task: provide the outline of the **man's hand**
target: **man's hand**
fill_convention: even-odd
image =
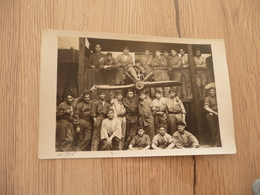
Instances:
[[[112,138],[110,137],[106,139],[108,145],[110,145],[112,142]]]
[[[76,132],[79,133],[80,131],[80,127],[78,125],[76,128]]]
[[[104,65],[104,69],[109,69],[111,67],[108,65]]]
[[[65,109],[65,113],[69,113],[70,114],[72,112],[71,109],[67,109],[66,111]]]
[[[178,149],[182,149],[184,147],[180,144],[175,144],[176,148]]]
[[[90,66],[90,67],[94,69],[96,67],[94,65]]]

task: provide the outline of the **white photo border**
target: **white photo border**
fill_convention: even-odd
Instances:
[[[105,33],[58,30],[46,30],[48,29],[42,31],[41,56],[40,89],[39,138],[39,147],[38,158],[43,159],[81,158],[96,158],[119,157],[138,157],[161,156],[175,156],[198,155],[235,154],[236,150],[234,135],[234,130],[232,106],[228,68],[226,60],[225,45],[223,39],[195,39],[177,38],[150,36],[131,35],[121,34]],[[217,95],[219,116],[220,136],[221,134],[222,147],[208,148],[198,148],[162,150],[136,150],[132,151],[128,150],[118,151],[95,151],[73,152],[55,152],[55,145],[56,113],[57,70],[58,40],[59,36],[68,37],[81,37],[123,40],[132,41],[153,42],[181,44],[210,44],[212,49],[215,80],[217,91]]]

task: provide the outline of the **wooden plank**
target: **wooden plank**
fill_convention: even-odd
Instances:
[[[189,66],[189,67],[191,75],[191,83],[193,95],[193,102],[194,104],[196,117],[199,140],[200,144],[205,144],[204,130],[203,126],[202,111],[198,89],[196,82],[195,74],[195,67],[193,58],[194,54],[193,55],[192,45],[189,44],[188,47]]]
[[[79,38],[79,57],[78,74],[78,93],[79,93],[78,95],[82,94],[85,90],[86,85],[85,78],[85,57],[86,59],[85,54],[85,38]]]

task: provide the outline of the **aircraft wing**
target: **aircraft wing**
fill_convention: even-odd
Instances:
[[[131,84],[127,85],[95,85],[90,89],[92,90],[96,89],[105,90],[112,90],[123,89],[134,88],[135,84]]]
[[[144,83],[145,87],[162,87],[177,86],[181,86],[182,84],[181,82],[173,81],[158,81],[154,82],[146,82]]]

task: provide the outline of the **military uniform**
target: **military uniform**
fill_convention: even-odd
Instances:
[[[76,105],[74,120],[74,123],[77,127],[77,124],[80,128],[80,132],[77,134],[78,139],[77,142],[78,142],[76,150],[78,151],[82,151],[87,149],[85,148],[90,144],[92,136],[93,120],[91,116],[92,106],[93,105],[92,102],[89,102],[89,103],[83,100]]]
[[[93,68],[94,76],[95,76],[94,79],[94,83],[92,84],[104,84],[104,82],[102,78],[102,71],[103,71],[102,69],[104,61],[106,56],[103,53],[99,52],[100,53],[95,53],[90,56],[89,61],[90,62],[88,62],[90,66],[95,66],[94,70]]]
[[[181,78],[182,86],[182,91],[184,98],[190,98],[192,97],[191,88],[191,80],[190,75],[189,64],[188,55],[183,55],[182,57],[181,55],[181,60],[182,74]]]
[[[162,56],[157,56],[153,59],[151,63],[154,69],[154,77],[156,81],[168,81],[170,80],[168,72],[168,65],[167,60],[164,56],[160,55]],[[168,97],[169,93],[170,87],[164,87],[165,92],[165,96]],[[162,91],[161,87],[156,89]]]
[[[167,131],[171,136],[177,129],[177,122],[182,121],[183,121],[183,114],[186,114],[186,111],[182,102],[178,97],[174,97],[173,99],[169,98],[167,99],[166,108],[167,106],[168,116],[168,126]]]
[[[139,112],[139,125],[144,126],[145,128],[145,132],[150,136],[151,140],[155,134],[154,125],[154,119],[153,115],[155,110],[155,108],[152,103],[152,102],[149,98],[145,98],[147,99],[141,100],[139,102],[139,106],[138,104]]]
[[[115,58],[110,59],[112,60],[106,58],[104,61],[103,65],[101,66],[102,68],[102,74],[104,82],[104,84],[114,85],[115,84],[120,84],[116,79],[116,75],[117,69],[119,66],[119,64]],[[110,66],[106,69],[104,69],[104,66]]]
[[[56,115],[57,117],[56,137],[56,144],[57,150],[68,151],[71,146],[74,137],[75,131],[73,121],[73,117],[75,109],[75,105],[74,100],[72,104],[70,104],[65,101],[66,102],[63,102],[58,106]],[[70,109],[71,113],[67,113],[66,111]]]
[[[122,134],[121,129],[121,124],[119,119],[115,118],[111,119],[107,118],[102,121],[101,131],[102,149],[103,150],[119,150],[119,144],[121,137]],[[105,140],[113,135],[114,136],[111,144],[107,143],[107,140]]]
[[[138,125],[139,120],[138,117],[138,96],[137,98],[136,96],[131,99],[128,97],[123,98],[123,100],[122,101],[125,107],[126,111],[125,118],[126,116],[126,139],[124,149],[127,149],[129,144],[134,136],[136,135],[136,129]]]
[[[188,148],[193,147],[199,147],[199,143],[196,137],[189,132],[184,130],[183,134],[182,134],[178,131],[176,131],[173,135],[173,136],[176,141],[176,142],[177,148],[179,144],[182,147]]]
[[[106,101],[102,101],[101,98],[93,103],[92,112],[92,117],[96,117],[96,121],[94,124],[94,128],[92,140],[92,145],[91,149],[92,151],[96,151],[99,149],[100,139],[101,141],[100,135],[101,137],[101,127],[102,121],[107,117],[106,113],[108,108],[109,110],[110,106]]]
[[[150,145],[150,137],[146,134],[144,134],[141,136],[137,134],[132,140],[130,143],[130,145],[132,145],[135,150],[141,150],[146,147]]]
[[[163,149],[167,148],[170,144],[175,144],[174,140],[171,135],[170,135],[167,133],[166,132],[164,136],[163,136],[159,134],[155,135],[152,140],[152,144],[154,144],[159,148]],[[174,148],[174,145],[173,146]]]
[[[148,73],[153,71],[153,67],[151,65],[152,60],[153,60],[152,56],[148,55],[150,56],[143,55],[145,56],[142,56],[141,60],[140,60],[142,65],[144,68]]]
[[[214,146],[220,147],[221,145],[220,135],[219,126],[218,116],[212,113],[207,113],[206,117],[209,127],[209,129],[211,133],[211,145]],[[217,101],[216,97],[209,96],[205,98],[204,102],[204,106],[207,106],[212,110],[216,112],[218,111],[217,105]]]
[[[114,117],[119,119],[121,124],[121,132],[122,132],[120,145],[120,149],[123,149],[124,141],[125,141],[126,129],[126,118],[125,116],[126,110],[124,106],[122,101],[120,101],[117,99],[113,99],[112,101],[111,99],[111,104],[114,111]]]
[[[133,61],[133,57],[129,54],[125,55],[124,53],[119,55],[118,54],[117,60],[120,66],[121,67],[117,68],[116,75],[116,83],[119,84],[123,84],[124,82],[124,75],[126,72],[130,72],[130,74],[134,77],[135,77],[135,73],[133,69],[133,65],[134,65]]]
[[[161,125],[165,125],[165,127],[167,126],[167,122],[166,109],[166,105],[167,99],[163,97],[162,97],[158,100],[157,98],[152,101],[154,108],[155,106],[156,112],[161,112],[165,113],[163,115],[157,114],[155,114],[155,126],[156,130],[154,130],[158,133],[157,131],[159,130],[159,126]]]

